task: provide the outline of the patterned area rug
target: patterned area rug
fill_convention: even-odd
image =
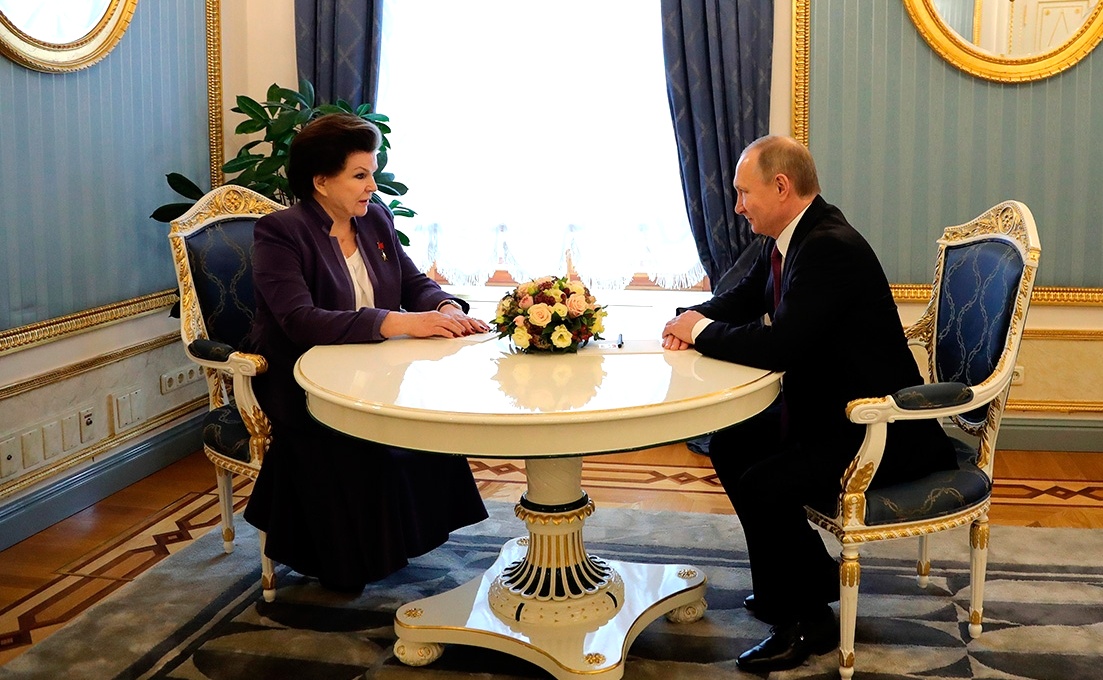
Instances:
[[[502,653],[453,645],[431,667],[406,668],[392,656],[394,611],[403,603],[449,589],[479,575],[496,557],[503,540],[523,533],[510,504],[490,502],[491,519],[458,533],[443,547],[414,561],[407,569],[366,589],[360,597],[342,597],[321,589],[315,581],[281,568],[276,602],[266,604],[260,596],[256,535],[240,520],[237,552],[224,555],[218,531],[209,533],[99,603],[46,640],[0,669],[0,678],[151,678],[182,680],[255,678],[336,679],[368,678],[420,680],[547,678],[545,671]],[[856,651],[857,678],[1023,678],[1050,680],[1100,677],[1103,659],[1103,530],[992,527],[983,636],[973,641],[967,635],[968,571],[967,528],[932,537],[932,580],[928,589],[919,589],[914,579],[915,541],[901,540],[864,551]],[[661,619],[648,626],[631,647],[623,676],[635,680],[688,680],[747,677],[734,666],[737,654],[769,633],[767,627],[749,616],[740,605],[750,588],[744,539],[734,516],[600,509],[587,521],[587,546],[593,554],[627,561],[689,563],[702,568],[709,577],[708,614],[697,623],[678,625]],[[770,678],[836,678],[836,654],[815,657],[800,668]]]

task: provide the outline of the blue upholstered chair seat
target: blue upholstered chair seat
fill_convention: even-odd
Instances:
[[[204,419],[203,423],[202,438],[204,445],[224,456],[247,463],[251,460],[249,447],[250,435],[235,405],[227,405],[210,411]]]
[[[937,472],[919,480],[868,490],[866,494],[866,525],[879,525],[933,519],[952,514],[975,505],[988,497],[991,491],[991,482],[985,472],[976,465],[977,451],[961,440],[952,438],[957,453],[958,469]]]

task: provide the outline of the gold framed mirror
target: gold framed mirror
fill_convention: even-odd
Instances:
[[[0,53],[30,69],[52,73],[66,72],[86,68],[101,60],[118,44],[131,20],[138,0],[0,0]]]
[[[923,38],[938,55],[962,71],[987,80],[1010,83],[1043,79],[1072,67],[1091,52],[1103,37],[1103,0],[903,0],[908,14]]]

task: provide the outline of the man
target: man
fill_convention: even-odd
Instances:
[[[663,347],[674,351],[694,347],[704,355],[785,373],[779,401],[756,417],[715,434],[709,446],[714,467],[736,510],[747,538],[754,590],[744,603],[759,619],[774,624],[770,636],[738,657],[739,667],[752,673],[798,667],[812,654],[828,653],[838,645],[838,627],[829,603],[838,600],[838,565],[806,518],[804,505],[832,509],[840,492],[840,478],[862,442],[865,427],[848,422],[844,409],[851,399],[883,396],[923,381],[907,344],[886,277],[873,250],[836,207],[823,201],[812,157],[804,146],[790,138],[770,136],[753,141],[739,158],[734,185],[737,193],[736,212],[747,218],[754,232],[767,236],[749,273],[732,289],[679,314],[663,328]],[[873,483],[878,486],[915,478],[954,466],[953,448],[936,420],[890,424],[885,456]]]

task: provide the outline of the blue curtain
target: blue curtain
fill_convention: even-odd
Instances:
[[[734,214],[735,198],[732,184],[736,162],[742,149],[754,139],[768,133],[773,25],[773,3],[760,0],[662,0],[663,39],[669,100],[675,131],[688,216],[703,266],[712,282],[717,282],[732,266],[755,237],[745,219]]]
[[[355,105],[363,103],[375,104],[378,85],[383,0],[295,0],[297,62],[299,75],[313,83],[318,101],[331,103],[343,99]]]

